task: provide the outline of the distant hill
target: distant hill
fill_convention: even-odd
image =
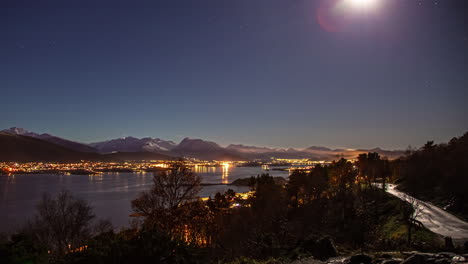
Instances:
[[[307,151],[333,151],[330,148],[318,146],[312,146],[305,149]]]
[[[316,155],[316,156],[321,157],[325,160],[331,160],[336,159],[342,157],[348,159],[352,159],[357,158],[358,155],[362,153],[375,152],[379,153],[380,155],[389,159],[395,159],[403,155],[404,151],[383,150],[379,148],[367,149],[329,149],[331,148],[313,146],[302,150],[305,152]]]
[[[369,149],[360,149],[356,150],[352,149],[331,149],[326,147],[316,146],[309,147],[301,150],[292,148],[287,149],[259,147],[253,146],[237,145],[231,144],[225,149],[233,152],[237,152],[241,156],[250,160],[255,159],[268,159],[272,157],[287,159],[293,159],[306,158],[320,160],[327,160],[329,161],[338,159],[342,157],[349,159],[357,158],[358,155],[362,153],[372,152],[376,152],[385,157],[392,159],[398,158],[399,156],[403,155],[403,151],[395,151],[383,150],[379,148]]]
[[[169,160],[174,159],[174,157],[156,153],[147,152],[115,153],[103,155],[96,153],[84,152],[76,151],[72,149],[66,148],[60,145],[36,138],[15,134],[0,132],[0,161],[5,162],[9,161],[20,162],[73,162],[82,160],[93,161],[101,161],[152,160]]]
[[[254,146],[236,145],[232,144],[228,146],[227,145],[226,149],[233,152],[236,152],[245,159],[251,160],[256,159],[270,159],[271,157],[287,159],[310,158],[317,159],[319,157],[310,153],[305,152],[291,148],[287,149],[276,148],[258,147]]]
[[[185,138],[178,144],[172,141],[148,137],[144,138],[126,137],[88,144],[81,143],[65,139],[48,134],[39,134],[28,131],[22,128],[13,127],[2,131],[10,135],[16,135],[43,140],[60,146],[66,149],[75,151],[74,155],[64,155],[64,159],[80,156],[81,157],[93,157],[83,153],[92,153],[107,154],[102,156],[96,155],[97,159],[105,159],[114,158],[118,160],[140,160],[145,159],[157,160],[165,158],[170,159],[177,157],[195,158],[203,160],[251,160],[258,159],[267,160],[271,158],[294,159],[335,160],[342,157],[349,159],[356,158],[360,153],[373,152],[377,152],[382,156],[390,159],[394,159],[403,155],[403,151],[397,151],[383,150],[379,148],[367,149],[332,149],[320,146],[314,146],[302,149],[288,148],[289,149],[252,146],[248,146],[240,144],[232,144],[226,147],[223,147],[214,142],[200,139]],[[25,155],[33,157],[31,153],[25,153]],[[48,154],[41,154],[44,156],[50,155]]]
[[[184,138],[174,149],[173,147],[172,152],[180,156],[189,157],[195,157],[200,159],[211,160],[243,160],[242,156],[235,152],[230,151],[220,146],[214,142],[198,139]]]
[[[94,148],[90,146],[80,143],[60,138],[60,137],[53,136],[49,134],[41,134],[36,138],[40,139],[71,149],[82,152],[94,152],[98,151]]]
[[[375,148],[371,149],[361,149],[354,151],[357,152],[361,153],[364,152],[375,152],[380,154],[380,155],[389,159],[396,159],[404,155],[405,151],[399,150],[384,150],[380,148]]]
[[[266,147],[248,146],[240,144],[231,144],[226,147],[227,150],[240,152],[241,153],[264,153],[281,152],[285,152],[287,151],[283,149],[271,148]]]
[[[97,150],[91,146],[81,143],[65,139],[48,134],[39,134],[32,132],[30,132],[22,128],[13,127],[8,129],[2,130],[2,132],[8,133],[10,134],[26,136],[36,138],[56,144],[76,151],[85,152],[97,152]]]
[[[27,136],[13,134],[2,132],[0,132],[0,161],[15,161],[20,162],[41,161],[48,162],[52,161],[61,162],[77,161],[82,160],[99,160],[99,155],[95,153],[81,152],[66,148],[62,146],[39,139]]]

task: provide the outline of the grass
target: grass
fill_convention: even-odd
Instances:
[[[383,219],[383,223],[381,229],[380,236],[382,239],[390,241],[394,244],[403,247],[407,247],[408,229],[406,222],[404,220],[400,210],[405,203],[397,198],[393,197],[388,197],[388,201],[385,205],[388,213]],[[442,244],[442,241],[440,236],[432,232],[425,227],[413,226],[412,229],[412,243],[415,248],[422,250],[435,250],[440,248]]]

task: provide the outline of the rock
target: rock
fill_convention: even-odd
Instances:
[[[320,259],[327,259],[329,258],[338,256],[338,253],[333,241],[331,238],[322,238],[317,242],[316,249],[319,253],[320,251],[320,256],[316,256]]]
[[[402,254],[407,256],[409,257],[415,255],[421,256],[421,257],[425,258],[425,259],[433,257],[432,258],[436,257],[435,256],[435,254],[429,253],[425,253],[417,251],[413,251],[409,252],[402,252]]]
[[[419,254],[422,252],[416,251],[408,251],[410,252],[406,251],[401,253],[404,255],[410,256],[415,254]]]
[[[435,264],[449,264],[451,263],[450,259],[444,258],[438,258],[440,259],[436,259],[434,263]]]
[[[386,259],[388,260],[384,260],[381,264],[400,264],[401,262],[401,260],[393,259]]]
[[[391,263],[396,264],[392,262],[396,259],[391,258],[377,258],[374,254],[374,257],[372,261],[372,264],[384,264],[382,263],[393,264]],[[399,264],[401,261],[396,260]]]
[[[324,238],[316,240],[316,239],[311,238],[304,241],[301,246],[303,249],[307,251],[313,256],[317,259],[321,260],[325,260],[334,257],[338,256],[338,253],[335,246],[333,242],[330,238]]]
[[[388,259],[386,259],[377,257],[376,255],[372,262],[374,264],[381,264],[386,260]]]
[[[427,260],[427,259],[432,258],[436,258],[436,255],[431,253],[427,253],[417,252],[419,253],[415,253],[414,255],[418,255],[421,256]]]
[[[425,260],[429,258],[422,254],[416,254],[414,255],[413,255],[404,260],[401,264],[427,264]]]
[[[465,257],[461,256],[456,256],[452,258],[451,263],[462,263],[467,261],[467,259]]]
[[[312,257],[308,257],[310,258],[306,258],[298,260],[293,261],[291,264],[325,264],[325,263]]]
[[[351,256],[348,263],[351,264],[370,264],[372,262],[372,258],[370,256],[363,254],[359,254],[357,255]]]
[[[452,259],[453,257],[458,256],[457,254],[450,252],[440,252],[436,254],[437,258],[448,258]]]
[[[343,264],[347,263],[348,259],[349,258],[343,257],[333,257],[326,260],[326,262],[328,264]]]
[[[451,237],[445,237],[445,250],[454,250],[454,246],[453,241]]]

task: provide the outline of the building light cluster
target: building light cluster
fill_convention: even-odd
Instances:
[[[175,163],[182,162],[173,160],[151,160],[147,161],[106,162],[85,161],[68,163],[48,162],[28,162],[24,163],[12,162],[0,162],[0,173],[9,174],[34,174],[47,173],[70,174],[99,174],[105,172],[135,172],[139,173],[146,172],[157,172],[169,168]],[[322,160],[300,159],[294,159],[274,158],[274,157],[266,160],[244,161],[207,161],[190,158],[182,161],[185,166],[192,168],[195,173],[205,173],[216,172],[217,168],[221,168],[223,175],[223,179],[227,179],[230,168],[235,167],[256,166],[261,167],[266,170],[273,169],[277,169],[291,171],[298,169],[310,169],[319,164],[328,164],[332,162]]]
[[[81,161],[83,162],[65,163],[31,162],[24,163],[6,162],[0,162],[0,173],[11,174],[34,174],[47,173],[70,174],[98,174],[104,172],[141,172],[162,170],[169,167],[170,163],[163,161],[135,162],[99,162]]]

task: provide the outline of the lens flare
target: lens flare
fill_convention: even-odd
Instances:
[[[322,28],[329,32],[339,32],[344,30],[351,25],[355,24],[358,20],[367,19],[377,16],[380,12],[379,9],[382,9],[383,5],[382,0],[321,0],[316,12],[316,17],[318,22]]]

